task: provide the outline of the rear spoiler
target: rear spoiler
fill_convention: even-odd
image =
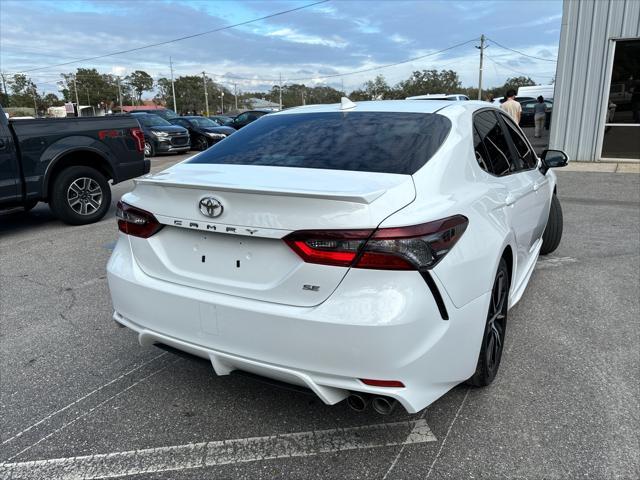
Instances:
[[[385,193],[387,189],[379,189],[356,194],[352,192],[328,191],[298,190],[289,188],[283,189],[255,186],[226,185],[222,184],[200,184],[193,182],[186,183],[164,180],[156,178],[144,177],[134,179],[135,185],[153,185],[165,187],[196,189],[211,191],[241,193],[278,196],[283,195],[295,197],[314,198],[364,204],[370,204]]]

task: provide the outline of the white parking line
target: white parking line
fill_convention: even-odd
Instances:
[[[182,359],[178,358],[171,362],[171,363],[152,372],[123,389],[112,395],[98,404],[77,416],[51,432],[34,443],[24,448],[17,453],[8,458],[9,461],[14,459],[41,443],[45,441],[57,433],[65,429],[79,420],[87,416],[107,403],[125,393],[151,377],[161,372]]]
[[[141,364],[104,384],[98,387],[81,397],[61,408],[49,414],[37,422],[29,426],[11,437],[4,440],[0,443],[0,445],[6,444],[18,438],[29,431],[68,409],[116,382],[120,380],[145,366],[163,356],[167,354],[164,352],[146,361]]]
[[[536,264],[536,268],[540,269],[541,268],[548,268],[559,267],[564,265],[578,262],[577,258],[569,257],[542,257],[538,259]]]
[[[61,480],[94,479],[115,478],[130,475],[174,471],[281,458],[304,457],[343,451],[430,442],[437,441],[424,419],[415,421],[409,421],[330,430],[302,432],[269,436],[207,442],[85,456],[0,464],[0,478],[21,479],[19,480],[53,478]]]

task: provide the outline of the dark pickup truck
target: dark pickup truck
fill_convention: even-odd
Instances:
[[[40,201],[47,202],[54,213],[66,223],[75,225],[86,224],[98,221],[105,215],[111,203],[110,179],[114,184],[149,172],[151,162],[144,158],[144,136],[136,119],[128,116],[78,118],[9,120],[0,106],[0,209],[20,207],[30,210]]]

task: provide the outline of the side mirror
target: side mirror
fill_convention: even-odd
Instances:
[[[541,158],[542,162],[541,172],[545,175],[549,168],[556,168],[563,167],[567,166],[569,159],[566,153],[560,150],[552,150],[548,149],[543,151]]]

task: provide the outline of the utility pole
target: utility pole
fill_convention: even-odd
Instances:
[[[220,100],[221,98],[221,114],[224,114],[224,91],[221,91]]]
[[[76,75],[74,75],[73,78],[74,87],[75,91],[76,102],[78,114],[80,113],[79,110],[80,105],[79,103],[78,90],[76,80]]]
[[[236,112],[238,109],[237,89],[237,83],[234,83],[234,91],[235,107]]]
[[[3,89],[5,97],[9,98],[8,97],[6,86],[5,77],[4,73],[1,73],[0,71],[0,75],[2,80]]]
[[[204,94],[205,98],[206,114],[207,118],[209,115],[209,111],[208,96],[207,87],[206,74],[204,71],[202,72],[203,78]]]
[[[119,76],[117,77],[118,93],[119,101],[120,113],[122,113],[123,105],[122,98],[121,85],[120,78]]]
[[[35,85],[32,85],[33,98],[34,102],[34,110],[36,118],[38,116],[37,103],[37,93],[35,87]]]
[[[485,37],[483,33],[480,38],[480,46],[475,47],[480,50],[479,75],[478,98],[478,100],[482,100],[482,87],[483,65],[483,61],[485,45]]]
[[[282,108],[282,76],[280,73],[279,80],[279,109],[281,112]]]
[[[170,56],[170,65],[171,77],[172,93],[174,112],[178,113],[177,112],[176,101],[175,91],[174,80],[174,75],[173,71],[172,60]]]

